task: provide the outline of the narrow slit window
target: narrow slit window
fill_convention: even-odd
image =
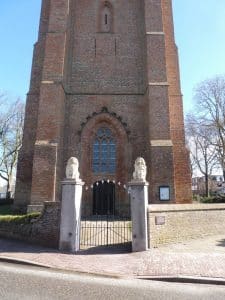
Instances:
[[[112,8],[111,4],[108,2],[107,1],[101,9],[100,14],[100,31],[103,32],[109,33],[112,32],[113,17]]]

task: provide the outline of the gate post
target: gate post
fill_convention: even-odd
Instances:
[[[80,228],[81,210],[82,188],[84,184],[79,177],[79,173],[78,168],[79,164],[77,159],[72,157],[68,161],[66,169],[66,179],[62,183],[62,195],[61,212],[60,235],[59,249],[62,251],[68,251],[72,253],[79,251],[80,247]]]
[[[135,170],[133,174],[133,178],[130,183],[128,183],[131,202],[131,208],[132,230],[132,251],[135,252],[146,251],[148,248],[147,217],[148,195],[148,182],[146,182],[146,165],[144,159],[140,157],[138,157],[135,162]]]

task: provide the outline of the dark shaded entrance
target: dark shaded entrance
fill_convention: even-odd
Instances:
[[[93,187],[93,214],[96,215],[114,215],[115,213],[115,185],[114,183],[110,181],[103,180],[95,183]]]
[[[130,201],[126,185],[118,182],[102,179],[104,180],[97,181],[89,186],[84,187],[83,194],[81,223],[80,240],[80,245],[81,249],[86,249],[90,247],[112,247],[121,248],[121,247],[130,251],[131,247],[132,231],[131,227],[132,225],[130,215]],[[91,207],[88,207],[88,197],[91,197]]]

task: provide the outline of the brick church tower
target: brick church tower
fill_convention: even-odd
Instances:
[[[160,203],[160,187],[166,187],[169,191],[169,203],[187,203],[191,201],[191,185],[188,161],[188,154],[185,148],[182,100],[179,77],[178,57],[174,37],[171,0],[108,0],[43,0],[41,14],[38,40],[35,44],[30,88],[27,99],[23,144],[19,157],[16,188],[15,207],[19,208],[29,205],[41,205],[45,201],[61,201],[61,182],[64,178],[66,161],[72,156],[79,158],[81,178],[89,186],[99,180],[105,179],[115,182],[127,183],[131,179],[135,159],[139,156],[143,156],[147,164],[149,187],[149,202]]]

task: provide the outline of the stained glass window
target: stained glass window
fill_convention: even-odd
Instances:
[[[102,128],[99,128],[96,134],[93,144],[93,159],[92,168],[94,173],[107,173],[111,174],[115,173],[116,169],[116,145],[115,140],[110,129],[105,127],[100,127]]]

